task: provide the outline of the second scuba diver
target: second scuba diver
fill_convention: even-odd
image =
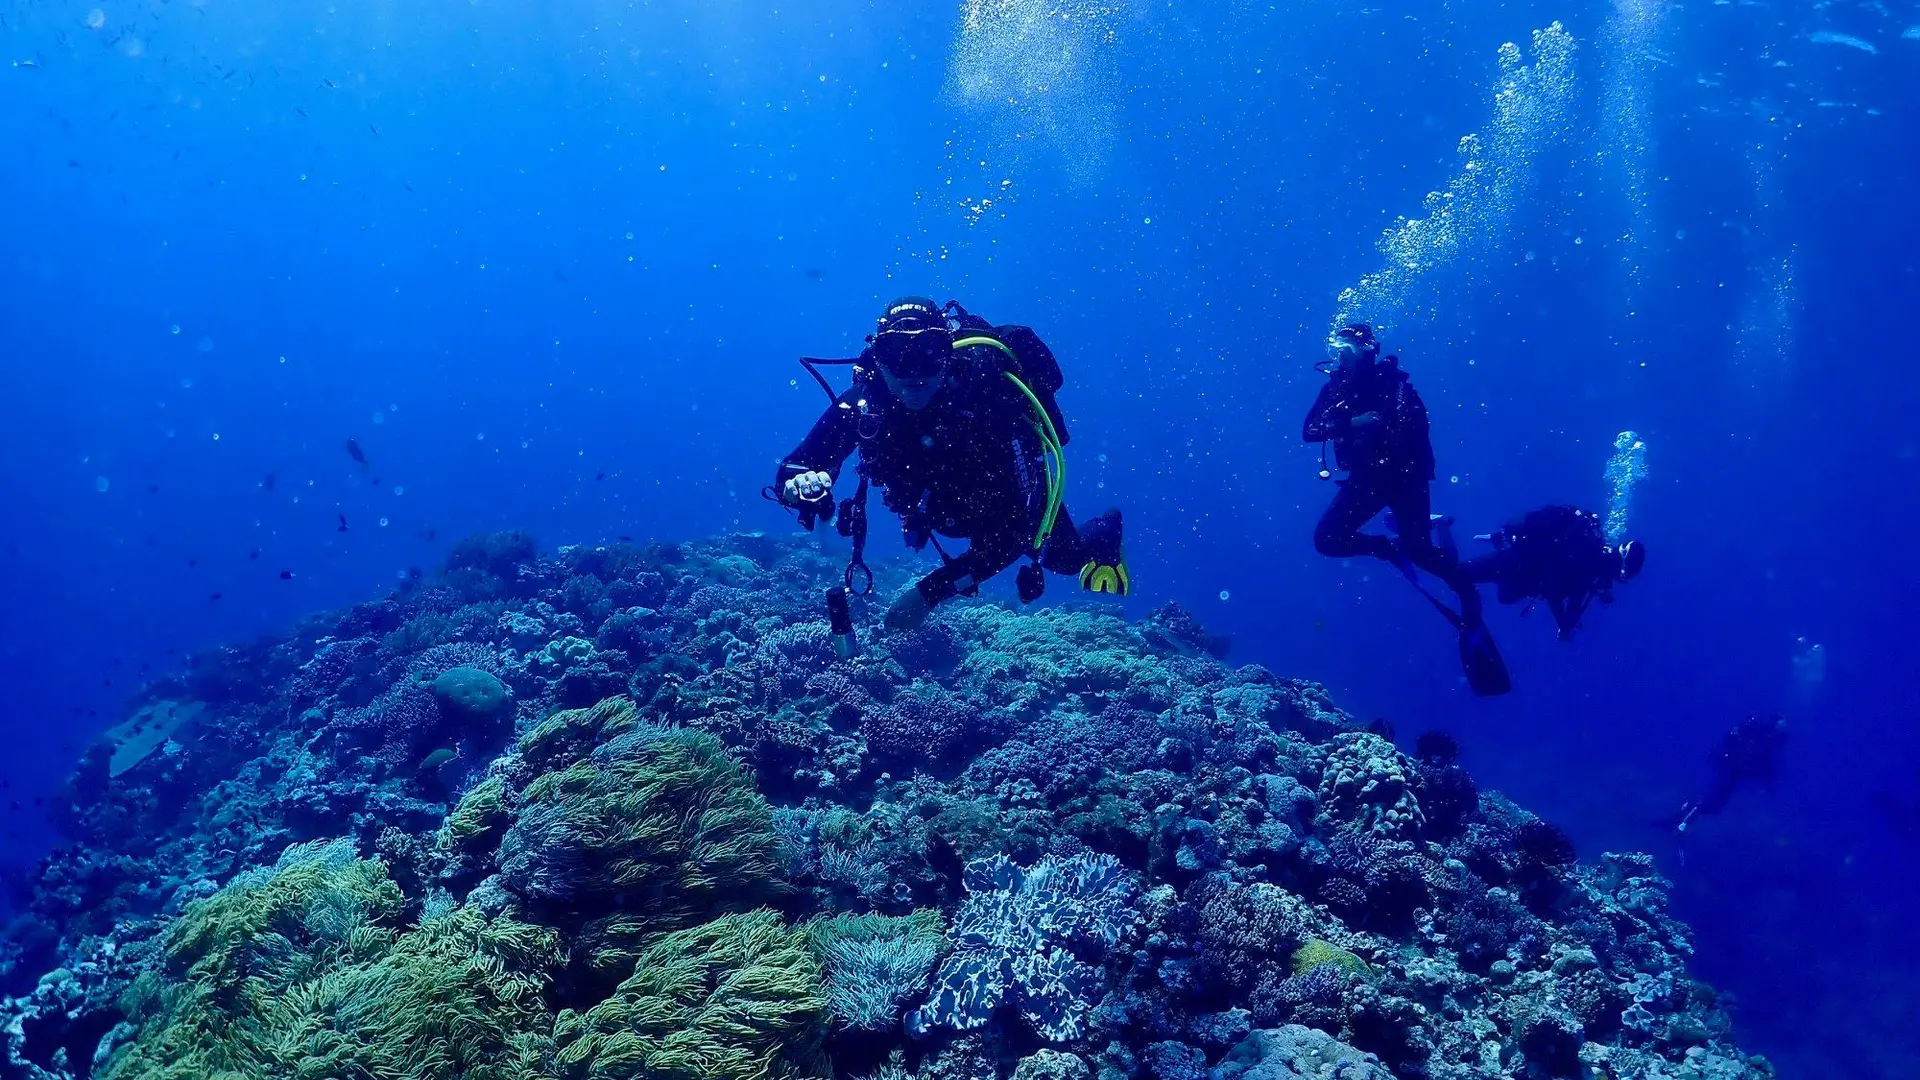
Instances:
[[[1370,556],[1396,565],[1419,587],[1411,568],[1417,566],[1445,582],[1458,598],[1458,612],[1430,595],[1426,596],[1459,631],[1462,664],[1473,692],[1483,696],[1503,694],[1512,688],[1508,672],[1482,621],[1480,597],[1455,556],[1436,546],[1432,541],[1430,484],[1435,472],[1427,410],[1395,356],[1383,356],[1371,325],[1355,322],[1337,329],[1329,340],[1329,361],[1320,366],[1329,376],[1303,423],[1303,440],[1332,446],[1334,467],[1347,473],[1313,533],[1316,550],[1329,557]],[[1399,539],[1360,530],[1384,510],[1391,513]],[[1332,478],[1323,458],[1322,478]]]
[[[1017,584],[1023,602],[1041,595],[1045,571],[1076,575],[1085,590],[1125,596],[1131,586],[1122,553],[1122,515],[1113,509],[1076,528],[1063,506],[1065,422],[1053,397],[1063,383],[1057,361],[1036,333],[1024,326],[994,326],[954,304],[909,296],[888,304],[860,357],[840,362],[853,367],[853,386],[836,396],[810,360],[803,361],[834,400],[798,447],[782,460],[769,495],[798,512],[804,527],[839,516],[839,530],[855,541],[848,586],[864,568],[865,501],[870,485],[881,488],[885,505],[900,516],[905,541],[917,551],[932,542],[944,562],[895,601],[885,617],[889,629],[908,630],[922,625],[933,607],[957,594],[971,594],[985,581],[1026,556]],[[844,464],[857,448],[859,490],[836,507],[831,491]],[[936,536],[969,540],[967,551],[949,557]]]
[[[1641,572],[1647,555],[1644,544],[1629,539],[1616,547],[1607,543],[1600,515],[1567,505],[1554,505],[1533,510],[1484,538],[1495,546],[1492,552],[1461,563],[1465,577],[1476,583],[1495,583],[1500,603],[1507,604],[1544,600],[1556,624],[1560,640],[1569,640],[1593,600],[1611,604],[1614,583],[1631,580]]]

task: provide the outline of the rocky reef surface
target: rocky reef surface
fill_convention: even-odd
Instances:
[[[1738,1050],[1714,990],[1688,976],[1689,930],[1668,914],[1668,886],[1643,854],[1579,861],[1565,834],[1471,780],[1444,734],[1423,734],[1409,753],[1350,720],[1317,685],[1225,662],[1226,645],[1171,605],[1134,624],[1096,608],[961,602],[910,635],[880,633],[877,604],[857,608],[865,650],[837,658],[819,599],[841,568],[803,543],[746,535],[687,545],[539,548],[521,533],[465,541],[437,577],[254,643],[212,651],[144,691],[75,771],[58,814],[64,835],[0,943],[0,1076],[47,1080],[236,1077],[748,1080],[831,1076],[902,1080],[1461,1080],[1570,1077],[1624,1080],[1762,1080],[1773,1070]]]

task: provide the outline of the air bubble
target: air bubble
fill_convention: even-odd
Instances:
[[[1230,591],[1223,589],[1218,594],[1219,600],[1224,602],[1230,600]]]
[[[95,490],[99,493],[107,493],[110,489],[110,481],[108,477],[102,475],[96,477],[94,484]]]
[[[180,325],[176,323],[171,325],[169,329],[171,334],[176,336],[182,333],[182,329]]]

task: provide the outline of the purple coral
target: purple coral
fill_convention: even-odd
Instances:
[[[1235,883],[1223,875],[1213,875],[1196,887],[1194,903],[1197,920],[1196,944],[1199,956],[1214,981],[1243,992],[1255,986],[1265,972],[1281,965],[1306,936],[1299,901],[1277,886],[1265,883],[1246,885]]]
[[[352,744],[366,750],[386,766],[397,767],[417,761],[433,748],[440,734],[441,710],[433,692],[409,679],[392,686],[388,692],[369,704],[342,714],[333,726]]]
[[[863,716],[861,730],[869,749],[879,760],[896,764],[936,764],[944,762],[980,728],[980,713],[963,699],[932,684],[917,683],[896,697],[892,702]]]
[[[1271,974],[1254,990],[1250,1004],[1255,1022],[1264,1028],[1290,1022],[1336,1031],[1340,1026],[1347,989],[1354,983],[1354,976],[1337,964],[1320,964],[1303,973],[1282,978]]]

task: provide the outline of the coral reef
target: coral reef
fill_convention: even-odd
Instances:
[[[544,555],[524,533],[461,542],[441,574],[251,643],[213,650],[139,692],[119,727],[80,759],[56,818],[66,841],[40,865],[25,911],[5,931],[0,1074],[38,1080],[210,1076],[563,1078],[876,1076],[896,1080],[1547,1080],[1768,1080],[1771,1067],[1740,1052],[1725,1006],[1686,970],[1693,945],[1650,858],[1619,852],[1582,863],[1566,835],[1471,780],[1450,737],[1429,732],[1405,755],[1385,724],[1357,725],[1318,686],[1223,662],[1227,645],[1171,604],[1136,624],[1093,610],[957,601],[910,635],[880,631],[880,603],[855,603],[864,650],[843,660],[830,649],[819,594],[841,567],[803,543],[750,535],[684,545],[573,547]],[[909,568],[881,567],[878,596],[905,585]]]

